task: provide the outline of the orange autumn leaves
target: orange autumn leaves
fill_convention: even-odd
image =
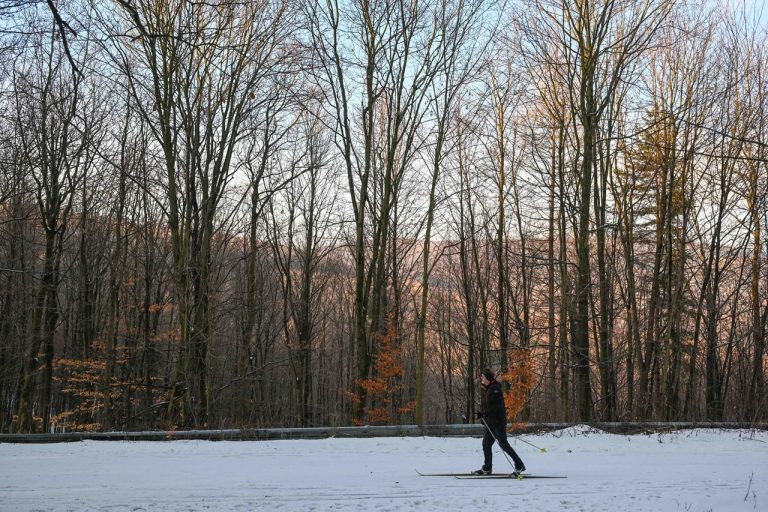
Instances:
[[[364,420],[358,424],[380,425],[392,424],[393,416],[413,411],[416,402],[401,404],[398,399],[404,388],[403,380],[404,368],[402,361],[402,348],[394,320],[390,318],[387,323],[387,330],[385,335],[379,338],[379,350],[375,357],[373,376],[365,379],[356,379],[355,383],[364,389],[371,405],[365,409]],[[348,392],[347,396],[353,400],[358,400],[354,393]]]
[[[512,422],[512,430],[522,425],[514,423],[515,418],[522,412],[524,408],[534,384],[531,349],[527,348],[516,347],[508,350],[508,370],[499,376],[499,380],[508,383],[508,391],[505,392],[504,398],[508,421]]]

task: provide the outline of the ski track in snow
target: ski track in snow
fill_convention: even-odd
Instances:
[[[55,444],[0,444],[0,512],[32,511],[49,512],[145,512],[302,511],[337,511],[517,510],[526,512],[575,511],[593,512],[634,511],[729,512],[768,511],[768,432],[695,430],[661,434],[628,436],[607,434],[584,427],[575,427],[567,430],[523,438],[548,450],[545,454],[513,437],[509,438],[533,475],[568,475],[568,479],[510,480],[461,480],[450,477],[421,477],[414,470],[425,472],[469,471],[483,464],[480,438],[393,438],[234,442],[221,441],[123,442],[92,441]],[[496,447],[493,464],[498,472],[506,471],[510,465]]]

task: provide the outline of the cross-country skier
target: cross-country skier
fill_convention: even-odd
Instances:
[[[513,459],[515,466],[514,474],[519,474],[526,470],[523,462],[508,442],[506,430],[506,410],[501,386],[495,379],[495,374],[491,369],[485,368],[480,377],[482,390],[483,388],[481,411],[476,415],[486,427],[482,444],[484,456],[484,463],[481,469],[472,473],[479,475],[487,475],[492,473],[492,447],[495,441],[498,441],[500,448]]]

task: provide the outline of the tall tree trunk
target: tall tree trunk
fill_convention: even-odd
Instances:
[[[551,421],[556,417],[558,405],[557,372],[556,304],[555,297],[555,253],[556,201],[557,191],[556,187],[559,149],[562,139],[562,124],[556,132],[553,128],[551,135],[551,155],[549,185],[548,243],[547,248],[547,280],[548,356],[547,362],[548,378],[547,392],[549,397],[548,414]]]
[[[415,419],[417,425],[423,425],[425,365],[425,335],[429,293],[429,279],[431,272],[432,264],[430,260],[430,256],[432,241],[432,226],[434,221],[436,202],[436,191],[442,158],[442,152],[445,130],[447,126],[448,112],[443,112],[442,116],[439,121],[439,128],[433,157],[432,176],[427,211],[427,216],[422,255],[421,295],[416,327],[417,331],[417,347],[416,390]]]
[[[594,157],[596,120],[592,114],[588,114],[583,117],[583,131],[582,135],[583,153],[579,176],[579,209],[576,244],[577,266],[574,290],[576,302],[574,322],[574,330],[572,334],[575,360],[573,364],[576,390],[577,421],[591,421],[593,412],[590,376],[591,363],[589,345],[589,308],[591,289],[590,250],[590,213],[592,180]],[[594,112],[594,102],[588,98],[586,112]],[[587,91],[592,85],[587,85]]]
[[[761,416],[765,417],[768,412],[760,410],[760,401],[764,394],[764,373],[763,364],[766,340],[765,331],[765,321],[761,309],[765,294],[760,294],[760,286],[762,266],[761,261],[762,252],[761,231],[761,222],[758,195],[758,170],[761,164],[754,162],[749,177],[750,181],[748,203],[751,219],[752,235],[751,282],[750,290],[753,355],[752,374],[749,386],[748,403],[748,410],[753,412],[753,417],[747,419],[751,421],[757,421]],[[766,201],[766,193],[762,194],[762,201]],[[766,312],[768,312],[768,304],[766,304]]]

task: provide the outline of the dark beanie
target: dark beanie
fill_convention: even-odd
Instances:
[[[489,381],[493,381],[495,378],[495,373],[489,368],[485,368],[482,372],[482,373]]]

